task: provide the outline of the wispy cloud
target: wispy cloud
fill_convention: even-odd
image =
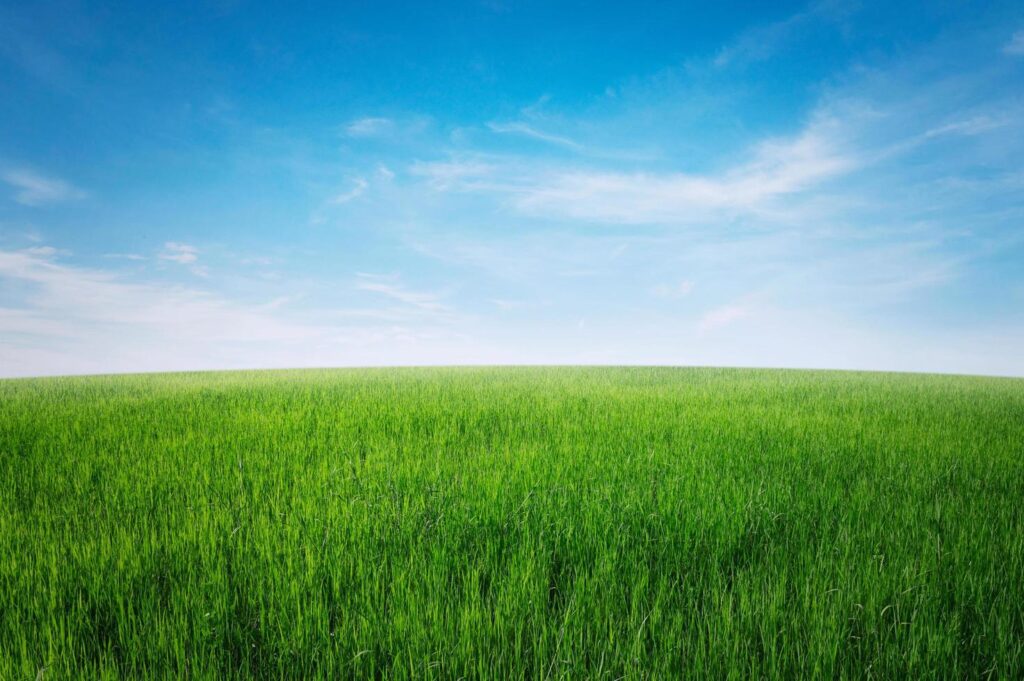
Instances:
[[[748,317],[752,314],[752,308],[749,304],[743,303],[735,303],[726,305],[713,309],[702,315],[697,325],[698,332],[701,334],[706,334],[722,328]]]
[[[102,323],[138,326],[177,336],[186,336],[194,340],[241,340],[252,334],[264,338],[300,338],[308,335],[308,330],[279,323],[206,293],[192,289],[126,282],[109,272],[60,264],[47,254],[29,250],[0,251],[0,277],[32,284],[36,287],[24,302],[29,305],[15,315],[10,308],[2,325],[6,332],[34,333],[45,329],[36,329],[31,320],[43,320],[47,330],[61,329],[61,335],[73,337],[88,330],[81,323]],[[21,323],[12,324],[16,317]]]
[[[57,249],[51,246],[33,246],[35,247],[24,248],[21,252],[32,256],[48,258],[58,255],[70,255],[69,251],[62,249]]]
[[[14,200],[21,204],[28,206],[37,206],[85,198],[87,193],[68,182],[57,178],[44,176],[32,170],[21,168],[12,168],[3,171],[0,175],[1,179],[15,189]]]
[[[425,178],[432,188],[439,191],[458,190],[491,189],[499,190],[509,188],[494,179],[500,166],[492,163],[488,163],[475,160],[450,160],[452,161],[430,162],[415,161],[410,168],[410,172],[415,176]]]
[[[107,253],[102,257],[110,259],[118,259],[136,261],[143,261],[147,259],[146,256],[134,253]]]
[[[352,121],[344,126],[344,131],[346,135],[350,137],[361,138],[381,136],[393,130],[394,123],[390,118],[380,117],[363,117]]]
[[[944,124],[930,129],[925,133],[925,137],[935,137],[945,135],[975,135],[991,131],[1009,124],[1009,119],[996,118],[986,115],[977,116]]]
[[[525,301],[519,300],[491,299],[488,301],[501,311],[509,311],[521,309],[528,307],[529,303]]]
[[[352,188],[336,195],[330,199],[329,204],[339,205],[347,203],[361,196],[370,184],[363,178],[359,177],[354,179]]]
[[[275,264],[276,259],[268,256],[247,256],[249,257],[244,257],[239,260],[239,264],[250,266],[269,266]]]
[[[797,32],[799,28],[807,24],[812,15],[808,13],[799,13],[785,19],[749,30],[741,34],[736,40],[720,49],[713,59],[714,67],[722,68],[743,63],[762,61],[773,55],[788,38]]]
[[[751,28],[743,32],[730,43],[718,51],[713,60],[714,67],[721,68],[743,65],[769,59],[795,40],[809,33],[824,22],[834,22],[846,16],[850,10],[843,2],[816,2],[807,9],[775,22]]]
[[[431,295],[412,292],[383,278],[365,277],[369,289],[405,304],[383,315],[368,310],[311,309],[304,315],[288,309],[293,298],[280,295],[262,303],[245,303],[190,286],[131,280],[113,272],[65,264],[56,260],[59,249],[0,250],[0,282],[15,282],[20,297],[0,303],[0,376],[95,372],[217,368],[446,363],[484,357],[482,348],[464,334],[442,323],[424,320],[424,313],[441,309]]]
[[[177,242],[165,242],[163,251],[158,254],[159,259],[178,263],[184,265],[193,264],[197,262],[199,255],[199,250],[194,246],[188,244]]]
[[[832,229],[861,220],[874,208],[875,214],[865,228],[875,230],[912,218],[910,211],[933,211],[945,202],[964,208],[981,204],[963,195],[922,195],[939,181],[977,187],[977,193],[1002,187],[1005,200],[1020,171],[1013,171],[1022,117],[1020,102],[1008,89],[991,85],[1008,77],[995,66],[981,64],[982,72],[966,75],[953,68],[936,67],[936,60],[953,60],[945,48],[904,60],[889,68],[853,69],[833,85],[824,85],[801,130],[752,141],[743,149],[703,159],[705,170],[673,170],[665,159],[648,164],[638,160],[627,164],[601,161],[589,154],[567,161],[540,154],[498,154],[461,148],[442,160],[412,163],[411,172],[436,191],[488,195],[503,206],[530,217],[557,220],[570,219],[582,224],[619,224],[699,227],[757,223],[765,227],[807,225]],[[596,131],[601,124],[580,118],[574,124]],[[958,139],[957,158],[950,158],[947,143]],[[976,172],[981,167],[1008,168],[1012,172]]]
[[[818,116],[797,137],[765,140],[752,149],[748,160],[723,172],[706,174],[640,172],[628,173],[582,168],[560,168],[540,163],[524,163],[514,159],[505,164],[458,160],[414,165],[413,173],[427,178],[436,190],[489,191],[504,194],[513,205],[525,213],[613,223],[686,223],[724,215],[759,211],[777,197],[799,193],[856,167],[859,159],[839,145],[840,126],[837,121],[825,116]]]
[[[679,299],[687,296],[693,291],[694,283],[688,280],[684,280],[673,284],[659,284],[652,288],[652,293],[657,297],[668,299]]]
[[[1008,42],[1003,47],[1003,53],[1012,56],[1024,56],[1024,29],[1015,32]]]
[[[440,297],[433,293],[410,290],[399,283],[398,276],[379,275],[364,273],[359,273],[355,285],[356,289],[375,293],[425,312],[434,313],[445,313],[450,311],[449,307],[440,302]]]
[[[189,244],[178,242],[165,242],[162,252],[158,253],[157,258],[164,261],[173,262],[186,267],[196,276],[201,277],[205,277],[209,276],[209,269],[204,265],[199,264],[199,256],[200,252],[198,248]]]
[[[851,153],[840,148],[837,142],[838,122],[830,119],[813,121],[798,137],[787,139],[769,139],[754,147],[751,160],[717,174],[697,175],[682,173],[644,173],[570,172],[552,177],[546,186],[535,187],[517,200],[518,206],[530,212],[559,212],[570,217],[627,223],[650,222],[684,222],[707,219],[710,214],[732,214],[757,211],[777,197],[799,193],[854,168],[858,161]]]
[[[527,123],[520,121],[510,122],[490,122],[486,125],[491,131],[501,134],[516,134],[573,150],[582,150],[582,145],[569,138],[542,131]]]

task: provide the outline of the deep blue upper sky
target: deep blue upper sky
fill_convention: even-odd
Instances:
[[[630,363],[804,366],[1024,374],[1024,50],[1024,11],[1018,3],[616,3],[483,1],[454,3],[197,3],[0,2],[0,375],[272,366],[470,363]]]

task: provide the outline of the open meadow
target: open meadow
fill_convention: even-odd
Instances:
[[[529,678],[1021,678],[1024,674],[1024,380],[932,375],[764,370],[637,368],[456,368],[199,373],[0,381],[0,678]]]

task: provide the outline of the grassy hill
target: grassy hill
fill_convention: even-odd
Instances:
[[[643,678],[924,677],[1020,678],[1024,673],[1024,380],[990,378],[798,371],[636,368],[505,368],[242,372],[0,381],[0,678],[205,677]]]

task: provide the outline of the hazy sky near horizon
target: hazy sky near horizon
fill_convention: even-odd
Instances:
[[[1019,2],[613,3],[492,0],[429,3],[33,2],[0,1],[0,376],[223,368],[434,364],[648,364],[819,367],[1024,375],[1024,7]]]

